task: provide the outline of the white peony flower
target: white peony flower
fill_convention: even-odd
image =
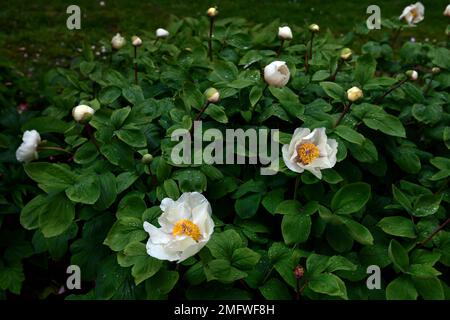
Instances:
[[[341,50],[340,57],[343,60],[347,60],[351,58],[352,54],[352,50],[349,48],[345,48]]]
[[[311,24],[309,27],[309,30],[314,33],[316,33],[320,31],[320,29],[319,25],[315,24]]]
[[[133,36],[132,39],[132,45],[136,47],[138,47],[142,45],[142,41],[140,37],[136,36]]]
[[[283,40],[291,40],[293,37],[292,32],[289,26],[285,26],[283,27],[279,27],[278,33],[278,37]]]
[[[194,255],[200,251],[206,244],[209,240],[214,230],[214,223],[211,217],[211,206],[205,197],[201,194],[197,192],[183,193],[179,199],[175,201],[169,198],[162,199],[160,207],[163,212],[157,221],[161,227],[157,228],[148,222],[144,222],[144,230],[149,233],[149,239],[146,246],[149,255],[158,259],[181,262]]]
[[[158,28],[156,31],[156,37],[159,38],[165,38],[169,36],[169,32],[166,30],[162,28]]]
[[[443,14],[446,16],[450,17],[450,4],[448,4],[446,8],[447,9],[445,9]]]
[[[19,162],[23,162],[27,163],[38,158],[37,148],[41,141],[41,138],[39,134],[35,129],[30,131],[25,131],[22,138],[23,142],[16,151],[16,158]]]
[[[347,97],[349,101],[354,102],[358,100],[363,97],[363,93],[361,89],[357,87],[353,87],[347,90]]]
[[[417,4],[412,4],[404,8],[403,12],[402,13],[399,18],[400,20],[403,19],[411,26],[413,26],[418,23],[422,21],[424,19],[424,15],[425,9],[422,3],[420,2],[415,3]]]
[[[418,72],[415,70],[409,70],[404,73],[409,77],[410,80],[414,81],[418,79]]]
[[[113,48],[117,50],[121,49],[125,44],[126,42],[125,38],[120,35],[120,33],[118,33],[112,38],[111,43]]]
[[[336,140],[332,139],[328,139],[325,132],[325,128],[315,128],[312,132],[307,128],[296,128],[289,145],[284,145],[282,148],[282,153],[284,162],[289,169],[300,174],[305,170],[309,171],[319,179],[323,178],[322,177],[321,169],[333,168],[336,163],[336,157],[338,144]]]
[[[267,83],[272,86],[277,87],[284,87],[288,82],[290,78],[290,72],[286,64],[286,62],[282,61],[275,61],[267,65],[264,69],[264,78]]]
[[[86,105],[79,105],[75,107],[74,107],[72,111],[72,115],[74,119],[78,122],[84,121],[90,119],[95,112],[96,111],[92,108]]]

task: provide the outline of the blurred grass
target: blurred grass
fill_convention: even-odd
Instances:
[[[51,66],[67,64],[71,57],[77,54],[76,49],[82,46],[83,42],[98,46],[101,39],[108,41],[115,32],[122,32],[128,37],[134,34],[142,34],[143,30],[151,32],[158,27],[165,27],[171,14],[181,17],[203,17],[207,8],[214,5],[218,5],[221,18],[240,16],[256,23],[268,23],[278,18],[282,23],[302,25],[317,22],[323,30],[328,28],[337,35],[350,31],[356,23],[363,23],[367,19],[366,8],[372,4],[380,5],[382,18],[389,18],[400,15],[404,7],[416,0],[360,0],[356,1],[340,0],[327,1],[309,0],[279,0],[275,1],[261,0],[237,0],[233,1],[209,0],[184,1],[176,0],[104,0],[104,7],[99,0],[82,0],[74,1],[54,0],[50,1],[38,0],[18,0],[10,1],[2,0],[0,6],[0,54],[5,55],[14,61],[21,70],[32,75],[38,75]],[[419,42],[428,39],[444,40],[444,30],[450,19],[441,14],[449,0],[423,0],[425,7],[425,20],[420,23],[418,27],[410,29],[401,35],[404,40],[413,35]],[[79,5],[82,13],[81,30],[70,31],[66,27],[67,14],[65,9],[72,4]]]

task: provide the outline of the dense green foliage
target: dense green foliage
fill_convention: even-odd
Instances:
[[[0,209],[0,295],[21,294],[44,298],[65,285],[65,268],[70,264],[80,265],[82,278],[82,292],[70,291],[69,299],[150,299],[173,298],[294,299],[298,293],[304,299],[447,299],[450,295],[444,272],[450,264],[450,234],[445,228],[427,240],[433,232],[448,219],[450,160],[450,52],[444,45],[415,42],[392,46],[389,37],[367,42],[360,48],[352,47],[354,32],[336,39],[330,32],[318,33],[306,71],[304,58],[309,46],[310,32],[306,29],[293,26],[294,40],[285,44],[279,58],[275,57],[280,44],[276,36],[278,24],[251,25],[241,18],[217,19],[213,44],[213,63],[207,59],[207,41],[208,19],[173,20],[168,27],[171,37],[157,42],[147,36],[138,52],[139,84],[134,84],[133,47],[129,44],[117,52],[107,52],[108,60],[97,59],[88,46],[73,60],[69,69],[57,68],[49,72],[40,92],[29,92],[30,96],[42,95],[47,107],[41,111],[26,111],[20,114],[14,108],[15,93],[2,87],[0,150]],[[326,127],[328,137],[338,140],[337,166],[323,171],[323,179],[319,180],[308,172],[298,175],[288,170],[280,159],[281,171],[274,176],[261,176],[258,165],[209,165],[175,166],[170,159],[171,148],[170,133],[177,128],[189,129],[195,116],[205,102],[202,92],[210,86],[219,89],[221,101],[208,107],[203,118],[203,126],[219,128],[280,128],[280,143],[288,144],[295,128]],[[201,191],[211,203],[216,228],[212,238],[201,252],[178,265],[150,257],[144,249],[148,235],[142,227],[144,221],[155,223],[161,212],[159,205],[164,197],[177,199],[181,192]],[[39,150],[39,160],[21,166],[14,155],[24,130],[38,130],[46,147],[60,147],[66,150]],[[286,61],[291,73],[291,81],[283,88],[266,87],[260,71],[273,60]],[[363,89],[364,99],[354,103],[338,126],[334,126],[346,101],[345,91],[354,85]],[[71,116],[72,107],[87,104],[97,111],[88,124],[76,123]],[[371,264],[381,267],[381,290],[367,290],[366,270]],[[416,82],[407,81],[381,100],[383,94],[405,78],[404,71],[417,68],[420,76]],[[344,62],[338,59],[343,46],[354,50],[352,59]],[[298,264],[304,268],[304,275],[298,282],[293,271]],[[154,158],[150,165],[142,164],[141,157],[150,152]],[[386,31],[398,28],[398,22],[385,21]],[[431,78],[432,67],[440,67],[442,71]]]

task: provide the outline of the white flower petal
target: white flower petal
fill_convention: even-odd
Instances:
[[[157,228],[153,225],[147,222],[144,222],[144,229],[148,234],[149,232],[149,241],[150,241],[154,244],[165,244],[169,242],[173,237],[173,236],[169,234],[164,232],[159,228]]]

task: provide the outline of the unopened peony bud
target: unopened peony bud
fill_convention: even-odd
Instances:
[[[445,9],[443,14],[446,16],[450,17],[450,4],[448,4],[446,8],[447,9]]]
[[[167,38],[169,36],[169,32],[166,30],[162,28],[158,28],[156,31],[156,37],[159,38]]]
[[[297,280],[298,279],[299,279],[303,277],[304,273],[304,269],[301,265],[297,265],[294,270],[294,274]]]
[[[432,73],[435,74],[436,74],[440,73],[441,69],[438,67],[433,67],[432,69]]]
[[[73,118],[78,122],[82,122],[90,120],[95,111],[94,109],[86,105],[79,105],[75,107],[74,107],[72,111]]]
[[[138,47],[142,45],[142,41],[140,37],[139,39],[139,37],[135,35],[136,36],[134,36],[130,39],[132,39],[132,45],[136,47]]]
[[[418,79],[418,72],[414,70],[409,70],[404,73],[409,77],[410,80],[414,81]]]
[[[264,78],[267,84],[276,87],[284,87],[288,82],[290,78],[290,72],[286,64],[286,62],[282,61],[275,61],[267,65],[264,69]]]
[[[312,32],[316,33],[320,31],[320,27],[316,24],[312,24],[309,26],[309,30]]]
[[[352,54],[352,50],[349,48],[345,48],[341,50],[340,57],[343,60],[349,60],[351,58]]]
[[[363,93],[361,89],[357,87],[353,87],[347,90],[347,97],[349,101],[354,102],[362,98],[363,97]]]
[[[219,11],[218,12],[217,7],[210,7],[207,11],[207,15],[212,18],[212,17],[216,17],[218,15]]]
[[[213,103],[217,103],[220,99],[220,94],[218,90],[214,88],[211,87],[206,90],[204,94],[208,101],[208,102]]]
[[[126,42],[125,38],[120,35],[120,33],[118,33],[112,38],[111,43],[113,48],[117,50],[121,49],[125,44]]]
[[[149,164],[153,161],[153,157],[152,155],[147,153],[148,154],[143,155],[141,161],[144,164]]]
[[[293,37],[292,32],[290,28],[291,27],[285,26],[283,27],[279,27],[278,33],[278,37],[282,40],[291,40]]]

